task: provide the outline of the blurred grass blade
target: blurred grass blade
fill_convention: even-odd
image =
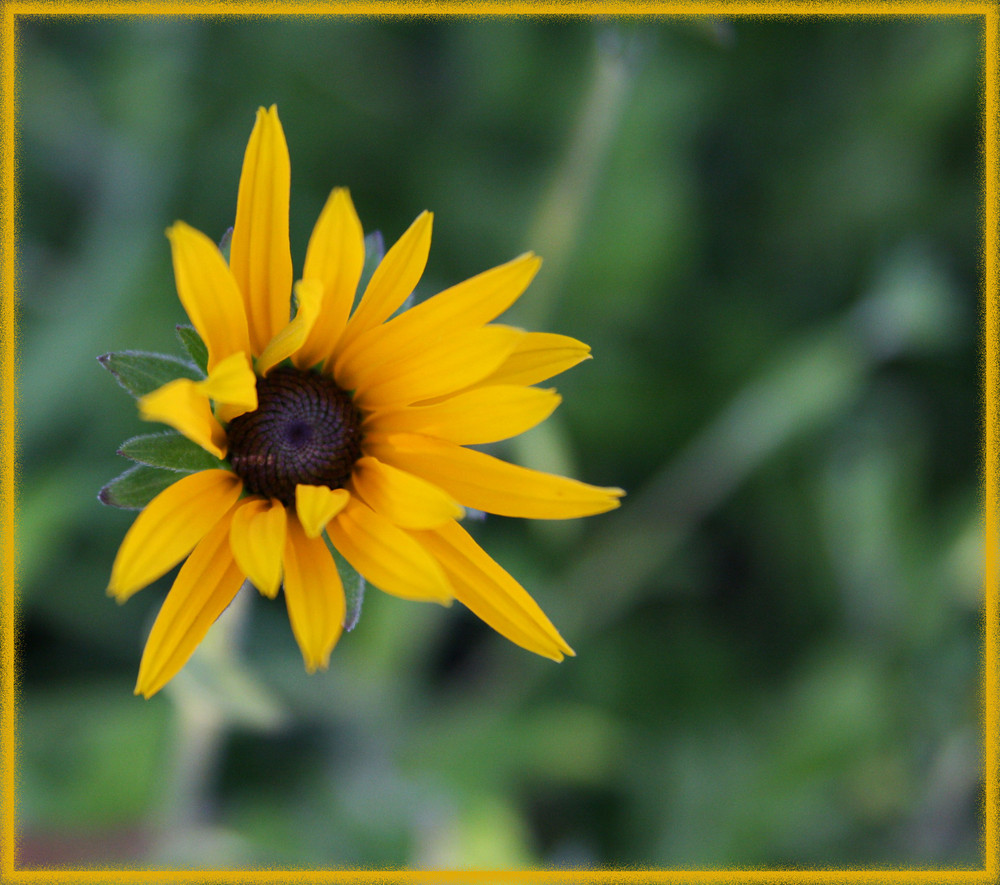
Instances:
[[[590,594],[588,598],[601,599],[609,612],[567,612],[572,623],[563,626],[568,630],[584,629],[584,622],[605,623],[611,609],[622,610],[699,522],[770,458],[802,434],[814,432],[835,418],[859,395],[872,367],[872,358],[846,322],[836,321],[820,333],[800,338],[757,379],[747,384],[677,456],[669,460],[651,480],[609,524],[563,579],[567,586],[615,586],[619,590],[613,595]]]
[[[561,291],[566,271],[578,248],[581,230],[588,219],[589,210],[610,150],[620,131],[621,119],[629,104],[629,96],[641,57],[641,35],[637,33],[625,34],[613,26],[596,32],[593,70],[564,153],[539,204],[526,237],[528,246],[544,258],[546,272],[533,282],[531,298],[519,303],[517,309],[518,322],[528,328],[545,329],[555,306],[555,298]]]

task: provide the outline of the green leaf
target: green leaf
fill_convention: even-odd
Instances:
[[[159,493],[183,477],[186,473],[177,471],[143,465],[138,465],[127,470],[100,490],[97,498],[104,504],[125,509],[142,509]]]
[[[225,463],[176,431],[169,431],[133,437],[121,445],[118,454],[142,464],[174,470],[191,472],[210,469],[227,468]]]
[[[113,375],[120,385],[137,398],[145,395],[178,378],[188,378],[199,381],[203,376],[199,375],[196,366],[187,361],[169,355],[132,351],[125,351],[116,353],[108,353],[98,357],[98,361]]]
[[[176,332],[182,345],[193,361],[201,370],[205,374],[207,374],[208,353],[207,348],[196,330],[191,326],[182,324],[175,327]]]
[[[364,577],[359,574],[327,539],[327,545],[333,555],[344,589],[347,606],[343,626],[344,632],[351,632],[359,622],[366,584]]]

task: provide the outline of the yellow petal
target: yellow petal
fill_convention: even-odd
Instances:
[[[290,164],[287,146],[276,108],[273,104],[269,110],[259,109],[244,159],[239,186],[236,217],[231,246],[230,266],[244,301],[253,355],[258,355],[271,340],[288,322],[292,280],[292,267],[289,239]]]
[[[325,486],[299,485],[295,489],[295,511],[307,537],[316,538],[322,533],[327,523],[343,509],[350,497],[350,493],[345,489],[331,489]]]
[[[414,290],[425,268],[431,240],[432,214],[426,211],[419,216],[385,256],[374,272],[363,296],[348,323],[338,348],[346,347],[353,338],[378,325],[394,313]]]
[[[295,291],[298,308],[295,316],[270,342],[257,360],[257,372],[263,376],[273,367],[299,350],[315,323],[319,314],[321,300],[323,292],[322,284],[316,280],[302,280],[296,284]]]
[[[229,538],[232,554],[238,566],[260,593],[270,598],[275,598],[281,585],[283,556],[286,536],[286,512],[284,506],[275,499],[250,498],[243,502],[233,517]]]
[[[372,434],[366,438],[365,450],[379,459],[420,476],[445,490],[464,506],[507,516],[541,519],[558,519],[582,517],[608,511],[619,506],[619,497],[625,493],[621,489],[596,487],[571,479],[537,471],[511,464],[481,452],[464,448],[444,440],[412,434]]]
[[[454,588],[456,598],[490,626],[515,643],[531,651],[558,661],[574,653],[529,594],[508,573],[486,554],[458,524],[452,521],[435,530],[417,533],[416,537],[443,567]]]
[[[217,457],[225,458],[228,443],[225,431],[213,415],[209,399],[199,386],[202,382],[195,382],[188,379],[177,379],[138,399],[139,416],[144,420],[157,421],[169,425]]]
[[[358,404],[369,410],[405,405],[456,391],[468,386],[496,369],[509,354],[523,335],[523,331],[499,325],[490,325],[454,336],[412,356],[381,365],[373,364],[355,385],[336,379],[344,389],[354,388]]]
[[[402,528],[429,529],[464,515],[463,509],[447,494],[437,487],[413,475],[381,462],[369,455],[359,459],[354,465],[352,479],[354,490],[373,510]]]
[[[198,544],[179,572],[154,623],[145,647],[134,692],[148,698],[157,692],[183,667],[216,619],[232,600],[243,583],[244,576],[230,553],[228,539],[233,510],[229,510]]]
[[[336,359],[336,373],[346,378],[356,378],[365,366],[410,356],[440,341],[481,326],[495,318],[514,302],[527,287],[542,261],[529,252],[503,265],[493,268],[436,295],[356,338]]]
[[[353,567],[371,583],[385,592],[409,599],[435,601],[448,604],[452,597],[452,590],[440,566],[412,536],[375,512],[362,501],[353,496],[348,504],[327,527],[327,532],[335,547]]]
[[[463,393],[456,394],[432,405],[416,406],[375,412],[365,422],[365,431],[410,432],[442,438],[461,445],[482,444],[509,438],[524,432],[547,418],[561,402],[561,397],[553,390],[507,385],[493,385],[486,387],[476,387]]]
[[[257,400],[256,377],[251,367],[248,352],[237,352],[221,361],[210,371],[207,379],[196,383],[196,389],[214,401],[219,417],[228,422],[239,415],[257,408]]]
[[[344,330],[362,272],[365,256],[363,229],[346,188],[338,188],[331,193],[310,238],[302,278],[319,280],[322,285],[322,301],[319,317],[303,345],[293,356],[293,363],[300,368],[307,368],[324,361],[331,355]]]
[[[289,514],[284,562],[284,593],[291,626],[304,658],[306,669],[310,672],[327,667],[330,653],[341,633],[346,610],[346,604],[342,584],[334,560],[323,539],[307,537],[295,514]]]
[[[548,379],[590,358],[590,346],[568,336],[549,333],[527,333],[519,342],[503,364],[494,372],[480,381],[477,386],[501,384],[532,385]]]
[[[211,371],[219,362],[234,353],[248,350],[248,326],[242,298],[236,281],[215,243],[199,231],[179,221],[166,231],[171,244],[175,277],[178,294],[188,316],[208,349],[208,367]]]
[[[208,470],[184,476],[155,497],[139,515],[126,534],[113,565],[108,592],[122,602],[135,592],[160,577],[187,555],[238,498],[242,490],[242,481],[227,470]]]

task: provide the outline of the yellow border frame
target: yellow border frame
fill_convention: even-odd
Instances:
[[[998,588],[998,444],[1000,437],[998,342],[998,221],[1000,174],[997,113],[1000,96],[1000,9],[992,3],[969,0],[929,3],[894,0],[859,2],[633,2],[490,2],[482,0],[407,0],[400,2],[237,2],[230,0],[139,2],[15,2],[2,3],[0,26],[0,396],[0,552],[0,847],[0,881],[8,883],[137,883],[182,882],[247,883],[292,882],[359,883],[414,882],[435,883],[503,881],[597,883],[838,883],[994,883],[1000,880],[1000,711],[998,707],[1000,631]],[[728,16],[957,16],[982,18],[983,292],[983,478],[984,576],[982,705],[984,800],[983,869],[921,870],[892,869],[790,870],[469,870],[441,871],[383,870],[241,870],[217,871],[16,869],[16,552],[15,548],[16,460],[16,241],[17,227],[16,86],[17,20],[19,16],[168,15],[192,16],[279,15],[516,15],[579,16],[723,15]]]

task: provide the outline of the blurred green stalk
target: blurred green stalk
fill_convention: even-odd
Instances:
[[[559,582],[592,601],[588,610],[568,609],[564,628],[578,635],[590,625],[607,622],[625,609],[697,526],[758,470],[797,439],[830,425],[861,396],[879,365],[903,353],[946,346],[956,327],[954,308],[933,260],[918,248],[906,245],[890,258],[870,292],[852,308],[815,330],[796,337],[756,378],[748,382],[681,452],[667,459],[643,490],[627,499],[621,511],[613,515]]]
[[[176,710],[176,723],[166,782],[167,791],[157,829],[159,838],[154,850],[154,860],[163,863],[198,863],[198,853],[212,837],[213,809],[217,772],[228,733],[236,725],[266,732],[280,727],[285,721],[285,714],[240,660],[240,647],[249,617],[251,602],[257,591],[246,581],[230,605],[214,624],[187,664],[164,689]]]
[[[601,24],[595,34],[595,51],[593,73],[563,155],[540,202],[527,234],[528,246],[544,258],[544,272],[533,282],[531,296],[518,304],[518,321],[527,328],[546,330],[556,305],[556,300],[563,291],[566,270],[577,251],[579,238],[608,153],[619,128],[641,52],[640,39],[636,31],[627,31],[618,23]],[[570,444],[557,417],[536,428],[530,433],[510,440],[513,460],[537,469],[564,475],[577,473]],[[565,522],[533,525],[531,530],[553,541],[566,543],[582,529],[577,523]]]
[[[527,231],[527,246],[543,257],[546,271],[532,285],[531,297],[519,304],[520,318],[526,328],[544,329],[553,312],[556,298],[561,291],[566,269],[577,248],[577,242],[610,147],[619,127],[629,91],[635,80],[636,58],[640,54],[639,37],[634,33],[626,33],[618,24],[608,24],[596,33],[594,69],[575,124],[564,153]]]

